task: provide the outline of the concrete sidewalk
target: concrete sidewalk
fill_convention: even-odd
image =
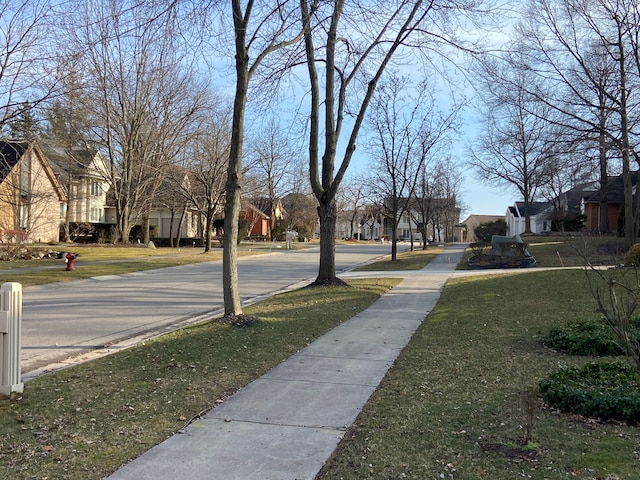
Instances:
[[[347,428],[351,425],[394,361],[425,317],[437,303],[441,290],[464,252],[465,245],[451,246],[420,272],[409,272],[402,282],[367,309],[331,331],[241,390],[181,432],[171,437],[120,469],[108,478],[112,480],[136,479],[173,480],[177,478],[195,480],[201,479],[284,480],[313,479],[334,450]],[[388,272],[381,272],[378,276],[383,277]]]

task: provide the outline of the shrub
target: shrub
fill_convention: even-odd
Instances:
[[[640,243],[635,243],[637,244],[632,245],[626,253],[624,258],[624,262],[626,266],[640,266]]]
[[[547,404],[563,411],[585,416],[619,420],[631,423],[640,421],[640,372],[628,364],[619,362],[598,362],[588,364],[582,367],[568,368],[562,368],[552,373],[545,379],[540,382],[540,393]]]
[[[625,354],[624,350],[619,344],[617,337],[611,328],[605,323],[601,321],[592,320],[572,323],[562,327],[556,327],[551,329],[545,338],[544,343],[549,347],[561,352],[573,355],[596,356],[615,356]]]

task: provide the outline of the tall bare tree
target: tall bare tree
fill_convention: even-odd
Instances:
[[[476,71],[480,112],[483,118],[482,131],[470,153],[474,167],[481,178],[497,185],[508,185],[518,190],[523,198],[525,213],[525,233],[531,233],[531,205],[536,198],[538,191],[548,180],[550,160],[556,152],[553,147],[554,133],[551,117],[552,109],[530,94],[530,77],[524,69],[518,68],[520,64],[519,53],[514,51],[492,59],[484,59]]]
[[[182,160],[181,164],[184,168],[176,170],[175,182],[184,197],[188,199],[190,205],[196,208],[205,219],[204,233],[205,249],[206,253],[211,250],[214,217],[221,212],[224,200],[227,170],[231,140],[231,115],[224,101],[209,108],[199,130],[198,134],[194,136],[187,147],[182,153]]]
[[[300,154],[298,150],[292,143],[288,134],[279,124],[275,118],[271,117],[264,128],[253,141],[251,147],[252,152],[250,164],[247,169],[256,177],[257,183],[264,187],[257,190],[256,195],[265,196],[268,202],[270,224],[271,240],[275,239],[276,212],[278,203],[284,196],[292,192],[292,176],[295,171],[295,165],[300,159]]]
[[[290,0],[279,0],[275,2],[255,0],[248,0],[244,6],[240,0],[231,0],[235,51],[235,68],[236,76],[230,152],[227,174],[223,250],[223,289],[225,316],[242,316],[238,281],[237,256],[238,221],[241,208],[242,176],[243,172],[242,161],[245,130],[245,116],[250,81],[266,58],[274,52],[297,43],[300,37],[295,25],[296,4]]]
[[[412,52],[412,47],[420,47],[420,54],[442,55],[452,47],[461,45],[451,34],[450,23],[462,17],[468,18],[481,1],[405,0],[392,3],[379,1],[369,2],[347,2],[340,0],[324,3],[301,0],[305,41],[306,61],[310,86],[309,166],[312,188],[319,205],[318,210],[320,222],[320,262],[316,284],[342,283],[336,276],[335,265],[336,195],[354,154],[358,138],[370,103],[379,81],[395,57],[406,61]],[[339,147],[342,161],[335,165]],[[325,78],[320,81],[320,69]],[[349,123],[345,123],[347,115],[351,117]],[[349,128],[343,138],[343,128]]]
[[[607,188],[610,171],[610,160],[613,142],[611,135],[616,128],[612,126],[617,84],[617,65],[607,54],[606,50],[594,35],[589,35],[588,24],[580,20],[582,7],[575,3],[562,0],[532,0],[525,11],[526,20],[519,25],[518,32],[529,54],[529,64],[536,66],[526,70],[538,78],[540,87],[530,92],[539,100],[559,114],[554,117],[564,136],[573,135],[572,148],[565,150],[567,159],[571,158],[570,151],[581,151],[587,158],[591,157],[588,149],[595,150],[600,182],[600,208],[599,231],[608,232],[612,226],[608,224]]]
[[[379,199],[380,203],[385,209],[385,217],[390,226],[392,246],[392,261],[397,260],[397,231],[399,219],[412,208],[410,203],[415,194],[424,167],[427,161],[442,151],[443,144],[447,144],[448,136],[453,127],[456,114],[458,110],[454,108],[448,116],[439,113],[435,107],[435,101],[429,94],[429,90],[423,85],[413,86],[408,78],[391,76],[388,80],[382,82],[377,93],[372,100],[372,108],[369,121],[373,133],[368,149],[372,160],[371,168],[375,176],[376,190],[384,197]],[[411,94],[412,89],[417,93]]]
[[[136,220],[145,216],[176,146],[188,133],[190,119],[200,105],[198,92],[202,89],[193,79],[191,66],[176,26],[180,22],[170,4],[127,2],[101,2],[97,0],[86,0],[80,5],[78,22],[69,24],[69,36],[74,55],[79,58],[77,65],[88,79],[88,97],[96,100],[93,104],[95,134],[104,148],[110,167],[109,179],[115,203],[119,239],[126,242],[132,227]]]

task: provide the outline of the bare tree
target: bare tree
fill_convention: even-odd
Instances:
[[[640,15],[637,2],[628,0],[596,0],[592,2],[575,2],[571,0],[532,0],[527,17],[529,21],[521,27],[521,36],[535,66],[528,73],[546,81],[546,88],[536,91],[537,98],[562,115],[560,122],[574,129],[577,138],[590,143],[598,150],[600,189],[600,230],[607,231],[611,226],[607,225],[607,189],[608,167],[611,157],[617,156],[621,159],[625,189],[625,239],[628,246],[634,243],[637,235],[640,205],[633,197],[630,160],[638,158],[637,138],[633,132],[638,122],[637,104],[634,93],[639,79],[638,45]]]
[[[360,221],[364,228],[368,230],[368,234],[365,230],[365,238],[372,240],[376,240],[381,237],[379,229],[382,225],[383,219],[382,220],[383,210],[382,206],[374,201],[369,200],[369,203],[366,204],[363,209]]]
[[[275,239],[275,227],[278,202],[283,197],[292,191],[292,176],[294,172],[295,164],[299,161],[300,155],[296,148],[292,145],[287,134],[277,122],[275,118],[271,117],[264,128],[253,141],[251,149],[253,153],[251,162],[247,170],[257,177],[257,184],[261,184],[263,188],[257,190],[257,195],[266,197],[268,203],[270,222],[271,241]]]
[[[55,95],[60,78],[56,78],[48,73],[55,69],[55,55],[50,31],[51,21],[54,16],[52,5],[56,3],[45,0],[0,0],[0,131],[4,131],[6,123],[19,117]]]
[[[427,249],[431,232],[433,239],[440,240],[440,230],[444,227],[446,235],[446,240],[450,240],[451,227],[458,222],[460,208],[458,204],[459,192],[462,183],[462,179],[458,167],[448,158],[443,160],[438,158],[431,158],[423,167],[419,174],[414,191],[414,197],[410,201],[410,207],[409,211],[416,226],[421,235],[423,251]]]
[[[483,117],[483,130],[471,152],[472,162],[479,176],[486,181],[499,185],[509,185],[516,188],[522,196],[525,209],[525,233],[531,233],[531,204],[536,198],[538,190],[548,182],[549,162],[555,153],[554,146],[553,126],[550,120],[552,110],[530,94],[529,75],[524,69],[517,67],[521,64],[516,51],[498,58],[483,60],[476,72],[478,95],[480,99],[480,112]]]
[[[338,206],[338,211],[343,211],[349,223],[349,238],[355,238],[356,223],[360,217],[367,200],[366,194],[367,184],[367,180],[361,175],[354,175],[346,178],[339,191],[337,200]]]
[[[77,65],[88,79],[88,97],[94,100],[93,105],[95,134],[104,149],[110,167],[109,178],[116,209],[119,240],[128,241],[131,228],[138,218],[146,218],[154,195],[161,183],[167,162],[175,152],[176,144],[184,140],[190,119],[199,106],[199,92],[202,88],[192,79],[192,70],[175,26],[178,21],[170,5],[153,5],[145,3],[113,2],[105,3],[94,0],[87,0],[81,5],[78,23],[70,25],[69,37],[74,56],[79,58]]]
[[[63,155],[52,155],[48,152],[48,159],[54,163],[58,169],[57,175],[67,194],[62,234],[65,242],[71,242],[72,205],[81,200],[82,192],[75,190],[72,185],[77,181],[77,174],[86,164],[86,155],[95,155],[97,151],[90,137],[91,128],[90,113],[87,102],[82,98],[85,93],[78,75],[70,73],[62,82],[62,92],[48,107],[45,113],[47,125],[44,131],[44,137],[54,144],[52,150],[62,149]],[[70,66],[71,62],[65,60],[64,64]],[[75,68],[71,68],[71,72],[75,72]]]
[[[179,174],[175,179],[176,184],[183,195],[203,216],[205,220],[204,232],[205,248],[206,253],[211,250],[214,219],[221,212],[225,196],[225,189],[228,161],[231,142],[231,123],[230,112],[226,107],[226,103],[210,107],[205,119],[201,125],[199,133],[192,139],[182,156],[182,164],[184,168],[177,170]]]
[[[309,166],[312,188],[319,205],[318,210],[320,222],[320,266],[315,284],[343,283],[336,276],[335,265],[336,195],[355,151],[357,140],[373,95],[383,74],[394,58],[411,56],[411,47],[421,47],[420,53],[442,54],[452,46],[460,45],[449,32],[447,21],[457,16],[470,14],[480,2],[423,1],[375,2],[370,3],[337,1],[324,3],[301,0],[305,42],[306,60],[311,92],[309,139]],[[335,164],[346,115],[352,116],[340,164]],[[324,78],[321,91],[319,68],[323,69]]]
[[[238,283],[237,252],[238,221],[241,208],[241,197],[243,169],[242,164],[245,114],[250,80],[256,73],[259,67],[271,53],[299,42],[299,34],[293,27],[296,19],[292,16],[296,13],[292,0],[279,0],[274,6],[273,2],[249,0],[243,8],[241,0],[232,0],[233,31],[235,35],[235,64],[236,76],[230,152],[227,172],[224,226],[225,233],[223,248],[223,288],[225,316],[235,316],[242,315]]]
[[[372,169],[375,173],[376,190],[382,195],[380,202],[385,209],[385,217],[390,226],[392,246],[392,262],[397,258],[397,233],[399,219],[411,209],[411,200],[414,196],[422,172],[426,162],[440,151],[441,144],[446,143],[447,135],[452,127],[456,109],[446,118],[436,111],[434,98],[429,98],[428,89],[420,85],[415,96],[411,94],[412,86],[408,79],[391,76],[388,81],[382,83],[372,101],[372,109],[369,121],[374,134],[368,147],[372,160]]]

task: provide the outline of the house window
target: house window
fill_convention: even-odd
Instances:
[[[20,193],[22,197],[26,197],[29,192],[29,162],[25,155],[23,155],[20,165]]]
[[[28,228],[28,205],[24,204],[20,204],[19,209],[19,228],[25,230],[29,229]]]
[[[90,186],[90,192],[91,196],[97,196],[101,195],[101,187],[99,183],[97,182],[92,182]]]
[[[102,213],[102,209],[98,208],[91,208],[90,211],[90,221],[93,222],[97,222],[101,221]]]

